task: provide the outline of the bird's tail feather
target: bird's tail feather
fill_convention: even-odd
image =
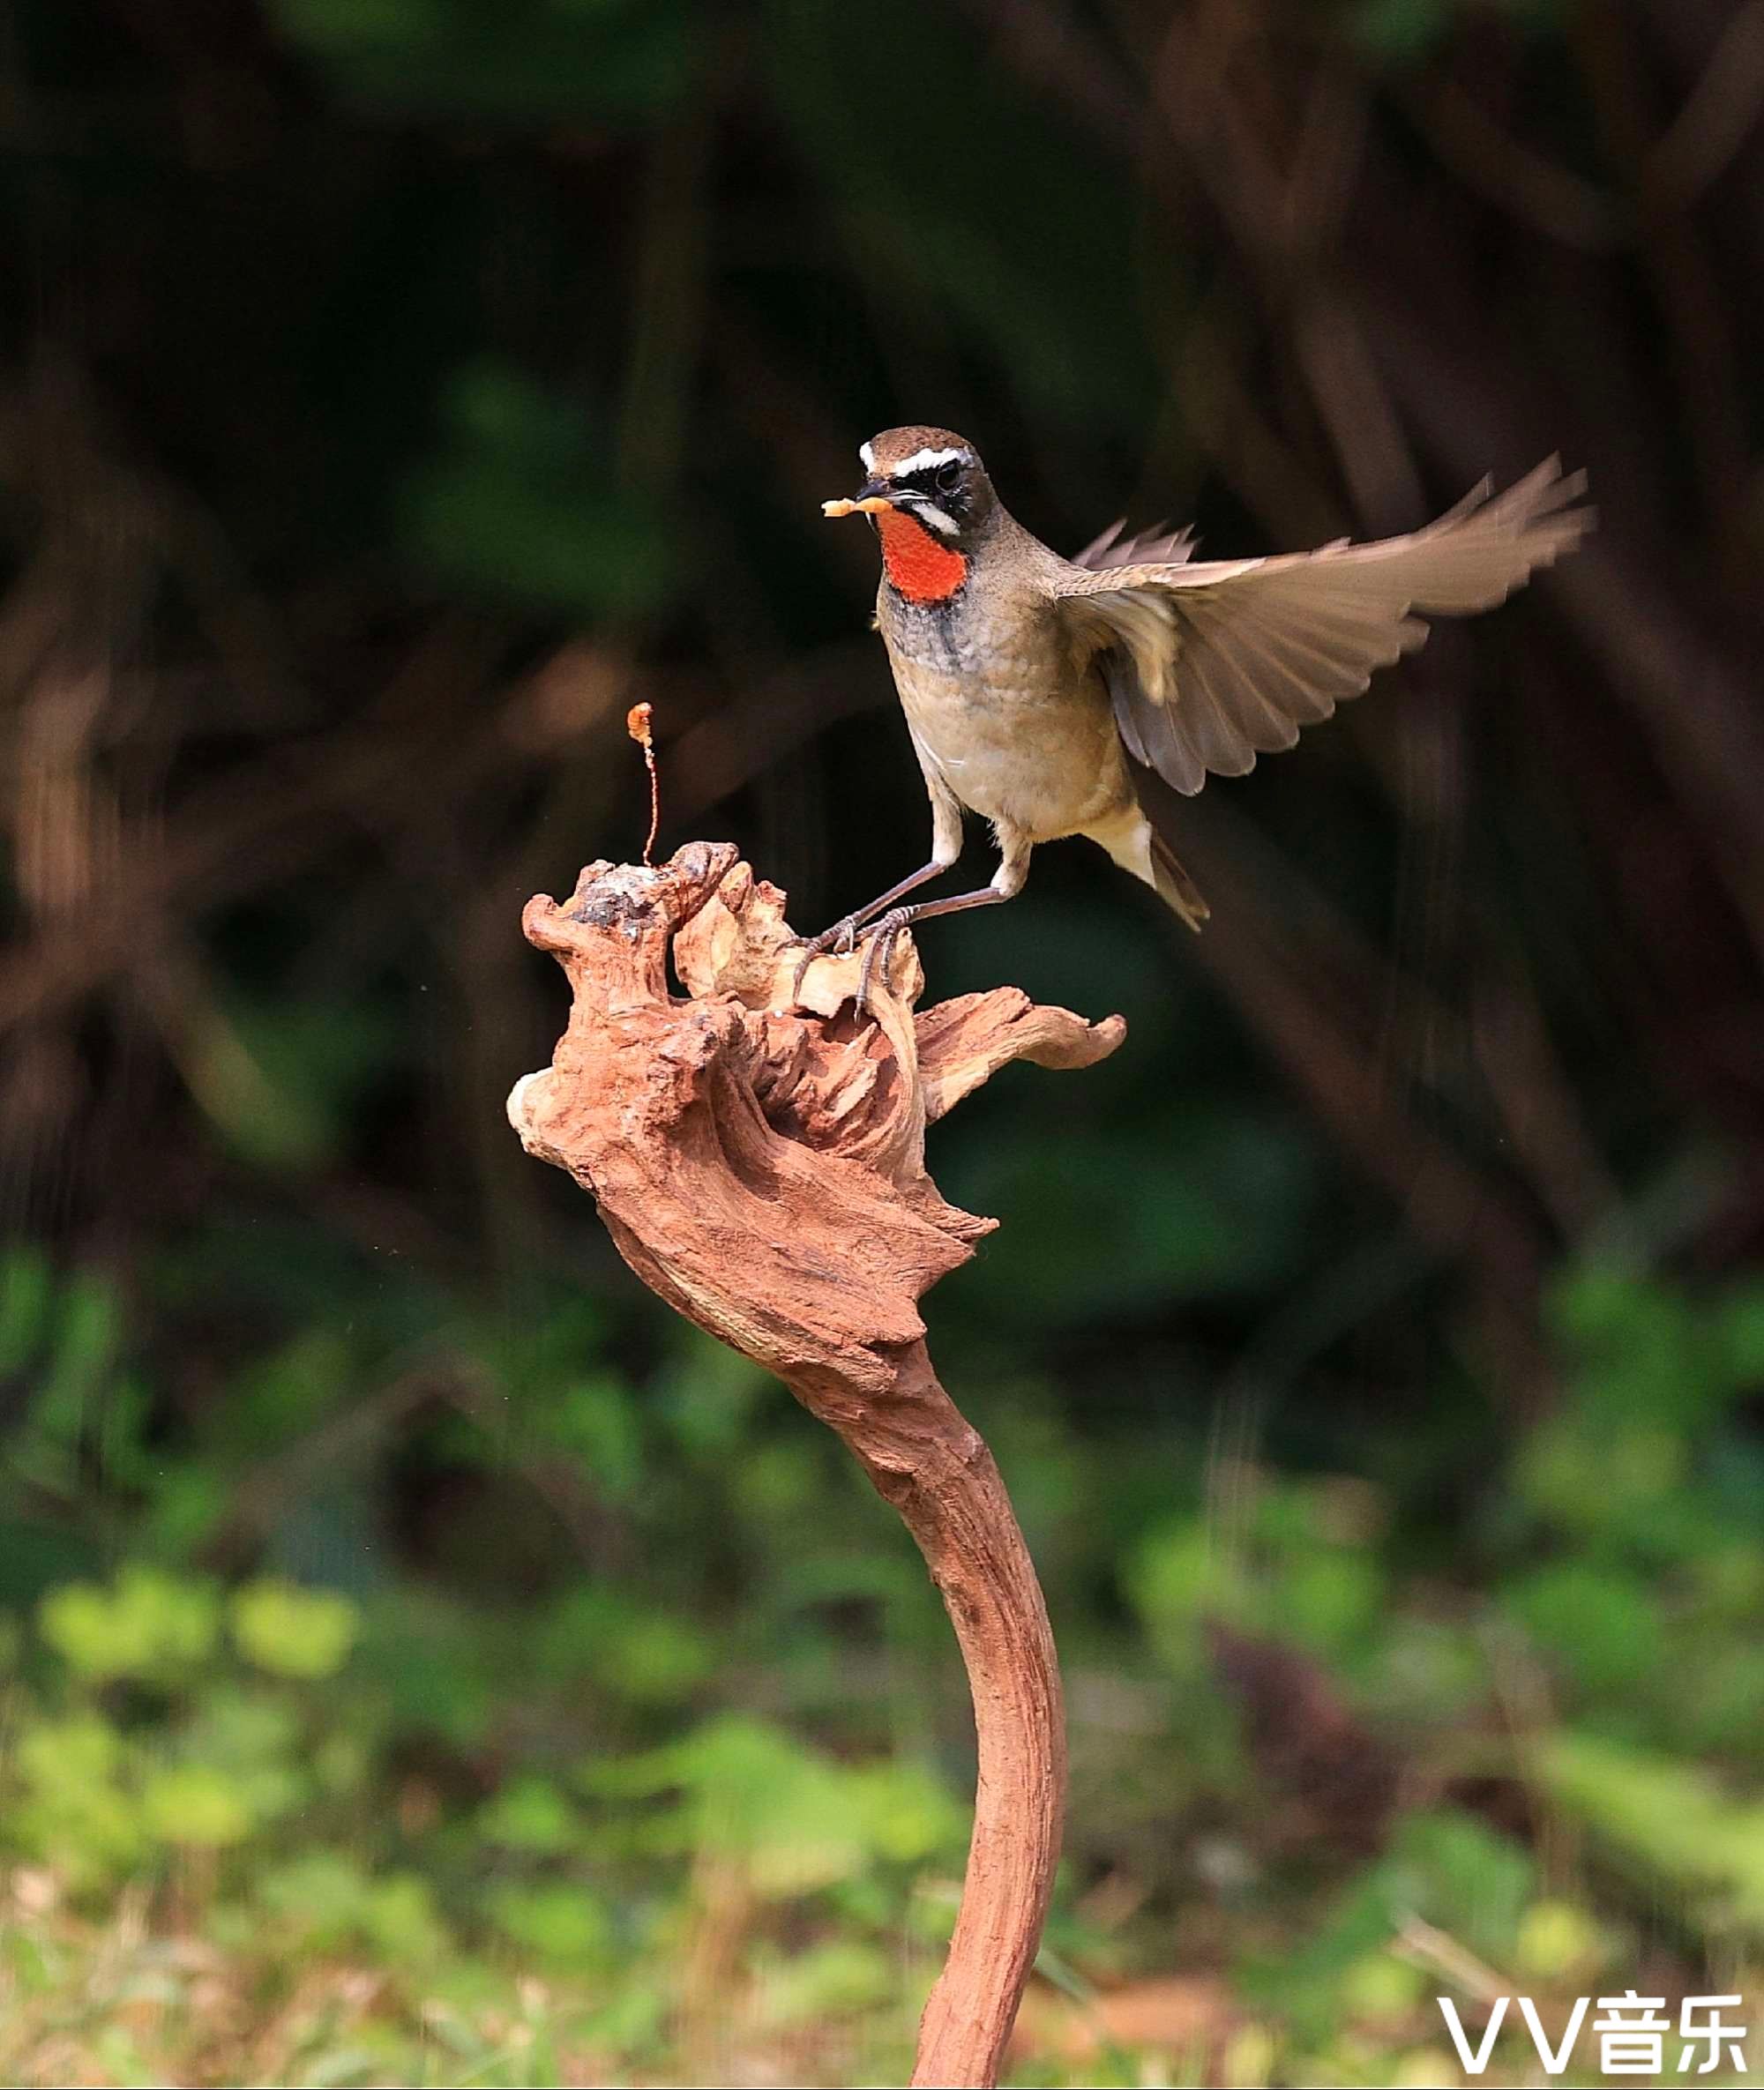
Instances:
[[[1199,931],[1211,912],[1205,899],[1160,833],[1152,829],[1150,845],[1155,887],[1162,898],[1191,929]]]

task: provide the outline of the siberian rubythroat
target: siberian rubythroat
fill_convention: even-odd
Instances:
[[[1209,910],[1141,805],[1137,779],[1153,769],[1182,794],[1197,794],[1209,773],[1238,776],[1366,688],[1373,673],[1424,641],[1428,617],[1489,609],[1579,541],[1594,517],[1579,501],[1585,481],[1550,459],[1496,498],[1488,481],[1426,528],[1378,542],[1332,544],[1308,554],[1215,562],[1192,559],[1187,534],[1123,538],[1118,524],[1069,561],[1042,543],[1004,508],[973,445],[947,429],[916,425],[882,432],[859,449],[865,476],[856,496],[824,504],[826,515],[865,514],[878,532],[883,568],[875,612],[932,808],[931,861],[810,944],[806,958],[850,942],[869,923],[871,961],[912,921],[1006,900],[1021,890],[1035,846],[1073,834],[1088,836],[1197,929]],[[964,807],[990,820],[1002,859],[990,885],[978,891],[902,907],[897,902],[957,862]]]

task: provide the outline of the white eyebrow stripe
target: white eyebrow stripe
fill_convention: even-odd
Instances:
[[[972,452],[963,448],[926,449],[918,452],[890,467],[891,476],[901,477],[952,462],[970,463],[974,461]]]
[[[875,461],[872,444],[867,441],[860,445],[857,452],[862,465],[866,473],[873,473]]]

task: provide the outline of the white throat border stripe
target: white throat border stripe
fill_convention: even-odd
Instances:
[[[946,511],[922,496],[912,500],[905,511],[914,518],[929,525],[940,534],[951,537],[958,534],[958,525]]]

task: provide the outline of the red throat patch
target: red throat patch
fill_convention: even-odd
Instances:
[[[898,593],[915,603],[931,603],[946,600],[962,586],[968,573],[968,561],[962,554],[946,545],[907,512],[894,508],[876,516],[887,578]]]

